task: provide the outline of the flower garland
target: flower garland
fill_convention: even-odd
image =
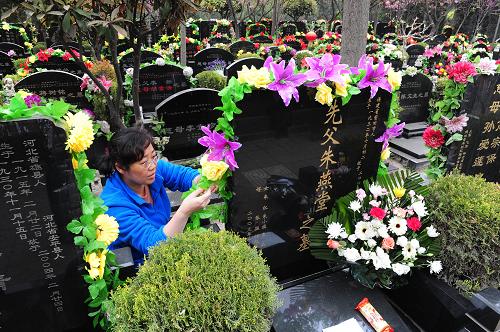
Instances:
[[[88,306],[94,311],[88,314],[93,318],[94,326],[100,325],[104,329],[110,325],[106,315],[111,306],[109,295],[111,290],[117,288],[121,282],[119,278],[119,270],[116,266],[115,255],[106,248],[119,236],[118,224],[114,218],[105,214],[107,207],[103,205],[103,201],[91,192],[90,185],[95,177],[95,170],[91,169],[86,165],[87,161],[85,152],[93,142],[96,128],[88,114],[83,111],[72,113],[75,107],[61,100],[55,101],[48,101],[34,94],[19,91],[10,101],[6,109],[0,109],[0,120],[11,120],[21,118],[30,118],[36,115],[46,116],[63,126],[67,133],[66,149],[71,153],[75,177],[80,194],[83,214],[78,220],[72,220],[67,226],[67,230],[76,235],[74,239],[75,244],[83,249],[87,274],[83,276],[89,291]],[[112,268],[116,268],[113,272]]]
[[[269,35],[268,30],[266,26],[260,22],[256,22],[246,27],[246,38],[252,41],[257,37],[264,37],[268,39],[269,39],[269,43],[273,43],[273,37]],[[250,34],[253,28],[259,28],[260,31],[254,34]]]
[[[1,29],[6,31],[10,31],[11,29],[16,30],[19,32],[24,41],[24,46],[26,46],[28,50],[31,50],[33,46],[26,31],[24,27],[19,27],[15,25],[10,24],[6,22],[2,21],[1,24]]]
[[[30,56],[23,60],[18,62],[19,63],[19,67],[16,73],[21,77],[24,77],[31,73],[32,69],[32,65],[37,61],[44,62],[48,62],[51,57],[57,57],[61,58],[65,61],[75,61],[72,54],[66,51],[59,49],[55,49],[49,48],[45,50],[40,50],[35,54]],[[84,63],[87,68],[92,68],[93,64],[86,56],[81,56]],[[79,56],[80,54],[75,50],[75,55]]]

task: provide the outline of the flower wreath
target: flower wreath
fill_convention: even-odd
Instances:
[[[296,24],[295,24],[291,22],[285,21],[283,24],[278,27],[278,35],[283,35],[283,30],[288,27],[293,27],[295,28],[295,32],[294,35],[298,32],[298,28],[297,28]],[[287,35],[285,36],[290,36],[288,35]]]
[[[186,23],[186,28],[191,28],[192,32],[192,35],[196,35],[199,36],[199,32],[200,28],[199,28],[198,24],[194,23],[197,21],[190,17]]]
[[[266,26],[260,22],[256,22],[246,27],[246,38],[252,41],[257,37],[259,36],[268,38],[270,43],[274,42],[273,41],[273,37],[269,35],[268,30]],[[250,32],[254,27],[258,27],[261,31],[255,34],[251,35]],[[262,31],[261,26],[264,30]]]
[[[12,30],[10,29],[16,30],[19,32],[24,41],[24,45],[26,46],[28,50],[31,50],[33,46],[26,31],[24,27],[19,27],[15,25],[10,24],[6,22],[2,22],[1,25],[1,29],[7,31]]]

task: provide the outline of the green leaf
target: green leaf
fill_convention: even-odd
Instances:
[[[71,27],[71,16],[69,11],[65,13],[62,23],[62,27],[64,32],[69,32]]]
[[[463,135],[459,133],[455,133],[446,141],[445,145],[448,145],[452,143],[453,142],[457,141],[461,141],[463,139]]]
[[[87,239],[85,237],[81,236],[78,236],[74,238],[74,241],[75,245],[79,246],[83,246],[82,247],[87,245],[88,243]]]
[[[73,220],[67,225],[66,229],[72,233],[77,234],[78,234],[82,231],[83,227],[79,221],[77,220]]]

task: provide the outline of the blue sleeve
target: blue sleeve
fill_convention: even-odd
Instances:
[[[156,245],[159,242],[167,239],[166,235],[163,232],[163,227],[157,228],[152,225],[149,221],[140,216],[138,212],[131,208],[123,207],[111,207],[107,212],[107,214],[115,217],[119,225],[119,240],[130,245],[144,254],[148,256],[148,249],[152,246]]]
[[[157,172],[163,177],[164,181],[163,185],[173,191],[179,191],[183,192],[187,191],[191,188],[193,180],[199,175],[198,170],[183,166],[177,165],[160,160],[157,167]]]

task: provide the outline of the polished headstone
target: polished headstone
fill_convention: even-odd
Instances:
[[[432,81],[425,75],[418,73],[413,76],[407,75],[403,76],[399,93],[399,102],[401,109],[399,115],[399,119],[403,122],[410,123],[426,121],[429,115],[429,101],[431,96],[433,85]]]
[[[418,44],[414,44],[409,46],[405,49],[408,55],[407,64],[409,66],[414,66],[418,56],[423,55],[425,48],[423,45]]]
[[[121,57],[120,62],[120,66],[122,73],[125,73],[126,69],[135,67],[134,66],[134,52],[130,52]],[[141,64],[149,64],[154,63],[156,59],[160,58],[164,58],[162,56],[155,52],[145,50],[141,52]]]
[[[0,42],[0,51],[7,53],[10,51],[14,51],[15,55],[12,56],[13,59],[17,59],[22,58],[25,56],[25,50],[23,46],[14,43],[6,42]]]
[[[9,55],[4,52],[0,51],[0,78],[8,74],[12,74],[16,71],[15,70],[12,59]]]
[[[46,61],[41,61],[37,60],[31,65],[34,70],[40,69],[45,70],[54,70],[61,71],[73,74],[77,76],[82,77],[84,73],[83,69],[73,60],[65,60],[61,57],[52,56]]]
[[[221,105],[221,101],[217,90],[202,88],[183,90],[169,97],[156,107],[158,118],[165,122],[167,134],[170,138],[163,155],[170,160],[188,159],[198,157],[207,149],[198,143],[198,139],[204,135],[200,128],[209,125],[214,128],[221,111],[215,111],[214,108]]]
[[[206,70],[220,70],[224,71],[226,67],[230,65],[234,60],[234,55],[227,51],[223,49],[211,47],[210,48],[204,49],[197,53],[194,57],[194,73],[196,74]]]
[[[2,29],[0,29],[0,42],[7,42],[16,44],[23,45],[25,41],[22,36],[18,29],[12,28],[8,30]]]
[[[252,65],[253,66],[258,69],[262,67],[264,63],[264,60],[260,58],[255,58],[251,57],[249,58],[245,58],[238,60],[234,62],[226,68],[226,75],[228,80],[232,77],[237,77],[237,71],[240,71],[245,64],[250,69]]]
[[[500,160],[499,156],[500,138],[500,74],[489,76],[483,75],[476,77],[473,84],[469,83],[466,89],[461,106],[461,113],[466,113],[469,118],[467,126],[463,131],[463,140],[459,142],[454,142],[450,148],[447,163],[447,168],[459,171],[467,175],[481,174],[487,181],[496,182],[500,182]]]
[[[57,127],[50,119],[34,119],[0,122],[0,207],[3,217],[0,228],[0,329],[7,331],[64,331],[75,328],[88,328],[87,306],[84,302],[89,295],[82,277],[85,272],[82,257],[83,253],[73,244],[73,235],[66,230],[66,226],[72,219],[81,217],[80,199],[75,179],[70,155],[65,149],[66,135],[64,129]]]
[[[230,51],[232,54],[236,56],[239,51],[242,50],[245,52],[249,52],[252,53],[256,51],[256,49],[254,43],[245,40],[241,40],[235,42],[229,46]]]

